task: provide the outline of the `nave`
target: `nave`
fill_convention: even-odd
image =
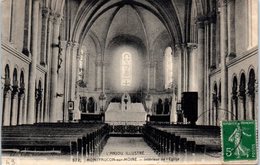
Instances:
[[[7,157],[17,159],[24,161],[33,159],[37,160],[48,161],[81,162],[89,163],[108,162],[117,163],[131,161],[132,163],[137,162],[152,163],[156,162],[201,161],[205,160],[216,161],[221,161],[220,134],[219,127],[205,126],[199,126],[164,124],[147,123],[141,127],[140,126],[126,125],[124,131],[118,129],[114,126],[102,123],[37,123],[39,124],[7,127],[2,127],[2,144],[3,158]],[[137,127],[139,131],[135,131]]]

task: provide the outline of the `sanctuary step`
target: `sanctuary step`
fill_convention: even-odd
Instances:
[[[81,113],[81,117],[80,122],[100,122],[104,121],[104,114],[97,114],[85,113]]]

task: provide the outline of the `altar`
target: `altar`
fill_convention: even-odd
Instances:
[[[128,125],[141,125],[145,123],[146,122],[147,112],[146,112],[143,104],[141,103],[131,103],[131,100],[129,95],[128,94],[124,94],[122,98],[121,103],[113,102],[110,103],[105,113],[105,122],[108,123],[115,125],[123,125],[121,124]]]

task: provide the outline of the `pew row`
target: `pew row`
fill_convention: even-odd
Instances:
[[[86,156],[95,154],[99,154],[102,150],[108,137],[109,131],[107,124],[93,124],[59,123],[43,123],[41,124],[14,126],[2,127],[2,147],[3,151],[7,150],[20,151],[29,151],[27,152],[37,151],[35,152],[43,151],[43,152],[56,150],[63,154],[68,153],[72,155],[84,155]]]
[[[216,127],[200,126],[195,127],[175,125],[168,126],[158,125],[153,125],[145,124],[143,130],[143,135],[145,140],[157,153],[161,154],[181,152],[195,153],[196,152],[204,152],[204,153],[212,151],[217,151],[217,152],[221,151],[220,128]]]

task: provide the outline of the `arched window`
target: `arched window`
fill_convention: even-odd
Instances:
[[[242,108],[244,108],[240,110],[243,112],[239,112],[243,114],[243,116],[240,116],[244,118],[242,119],[246,119],[246,78],[244,73],[242,73],[240,79],[239,94],[239,96],[242,102]]]
[[[255,73],[253,69],[251,69],[249,73],[248,89],[248,93],[250,98],[249,102],[250,106],[249,108],[250,108],[252,119],[256,118],[255,117],[255,104],[254,106],[255,102],[255,81],[256,81],[255,77]]]
[[[212,112],[216,114],[211,116],[213,116],[213,121],[216,126],[218,123],[218,99],[217,95],[218,95],[217,83],[216,82],[214,86],[213,99],[213,104],[214,112]]]
[[[84,49],[83,48],[80,50],[80,54],[78,60],[79,60],[78,63],[78,80],[83,80],[84,76],[84,69],[83,62],[84,58],[83,60]]]
[[[165,65],[165,88],[168,89],[166,88],[171,88],[173,80],[173,62],[172,51],[171,47],[167,47],[165,50],[165,55],[164,53],[165,57],[164,61]]]
[[[25,72],[21,71],[20,76],[20,87],[23,88],[24,88],[25,84],[24,83],[24,73]]]
[[[219,103],[221,103],[221,96],[222,98],[221,93],[221,81],[219,84],[218,99]]]
[[[237,78],[236,75],[233,79],[232,94],[232,114],[231,119],[234,119],[234,116],[237,121],[238,119],[238,99],[237,94],[238,94],[237,90],[238,86]]]
[[[10,85],[10,72],[9,65],[6,65],[5,70],[5,85]]]
[[[256,82],[255,77],[255,73],[253,69],[251,69],[249,73],[248,89],[248,92],[250,96],[254,96],[255,94],[255,80]]]
[[[17,69],[15,67],[13,74],[13,86],[18,86],[17,73]]]
[[[122,55],[121,66],[121,86],[124,87],[130,87],[132,82],[132,54],[128,52],[124,52]]]

